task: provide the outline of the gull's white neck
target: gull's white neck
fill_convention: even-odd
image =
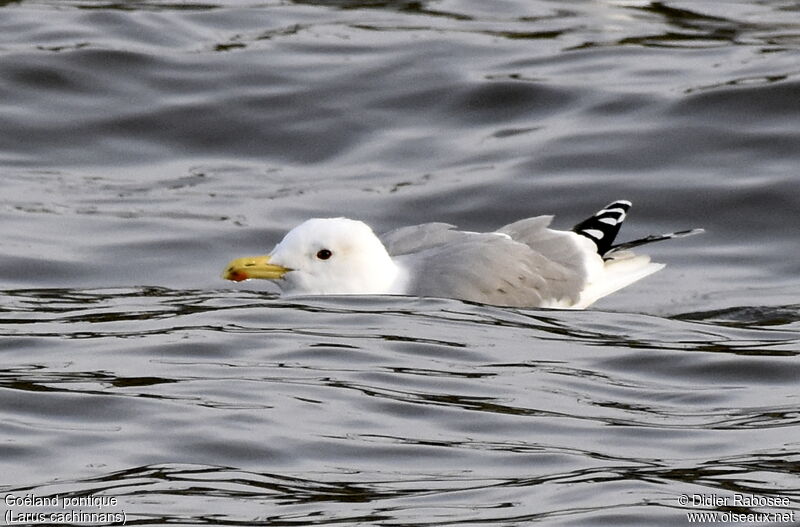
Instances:
[[[408,287],[410,279],[410,274],[407,268],[389,257],[391,263],[393,278],[384,294],[401,295],[408,293]]]

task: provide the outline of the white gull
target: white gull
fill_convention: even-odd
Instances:
[[[487,233],[465,232],[445,223],[430,223],[400,228],[378,237],[364,222],[343,218],[318,218],[308,220],[289,231],[267,256],[239,258],[229,263],[223,275],[228,280],[266,279],[274,281],[286,295],[354,294],[359,295],[381,294],[452,298],[495,305],[522,307],[586,308],[594,302],[663,268],[664,264],[652,263],[647,255],[634,255],[629,249],[647,243],[700,233],[702,228],[652,236],[614,245],[614,239],[631,205],[629,201],[617,200],[567,231],[549,229],[552,216],[541,216],[524,219]]]

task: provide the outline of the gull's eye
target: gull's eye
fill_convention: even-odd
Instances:
[[[327,260],[332,256],[332,252],[330,250],[326,249],[322,249],[317,252],[316,257],[321,260]]]

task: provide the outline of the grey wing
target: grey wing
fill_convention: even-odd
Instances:
[[[539,216],[521,220],[505,226],[497,231],[508,235],[513,239],[524,243],[551,261],[556,262],[580,274],[586,274],[585,259],[586,259],[585,248],[576,243],[576,234],[569,231],[561,231],[549,229],[553,216]]]
[[[382,242],[391,256],[397,256],[412,253],[417,253],[455,240],[461,237],[464,233],[457,231],[453,225],[442,223],[427,223],[418,225],[399,228],[388,232],[380,236]]]
[[[421,252],[398,257],[398,261],[408,269],[410,274],[409,293],[414,295],[453,298],[489,304],[520,307],[534,307],[552,304],[561,300],[571,304],[577,301],[585,282],[583,275],[557,262],[552,261],[525,244],[495,233],[482,234],[451,231],[454,236],[446,243],[429,247]]]

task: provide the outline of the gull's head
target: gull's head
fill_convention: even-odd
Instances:
[[[266,256],[242,258],[231,261],[222,277],[235,281],[251,279],[272,279],[286,294],[387,294],[395,292],[400,271],[380,241],[369,226],[362,222],[343,218],[322,218],[308,220],[289,231],[280,243]]]

